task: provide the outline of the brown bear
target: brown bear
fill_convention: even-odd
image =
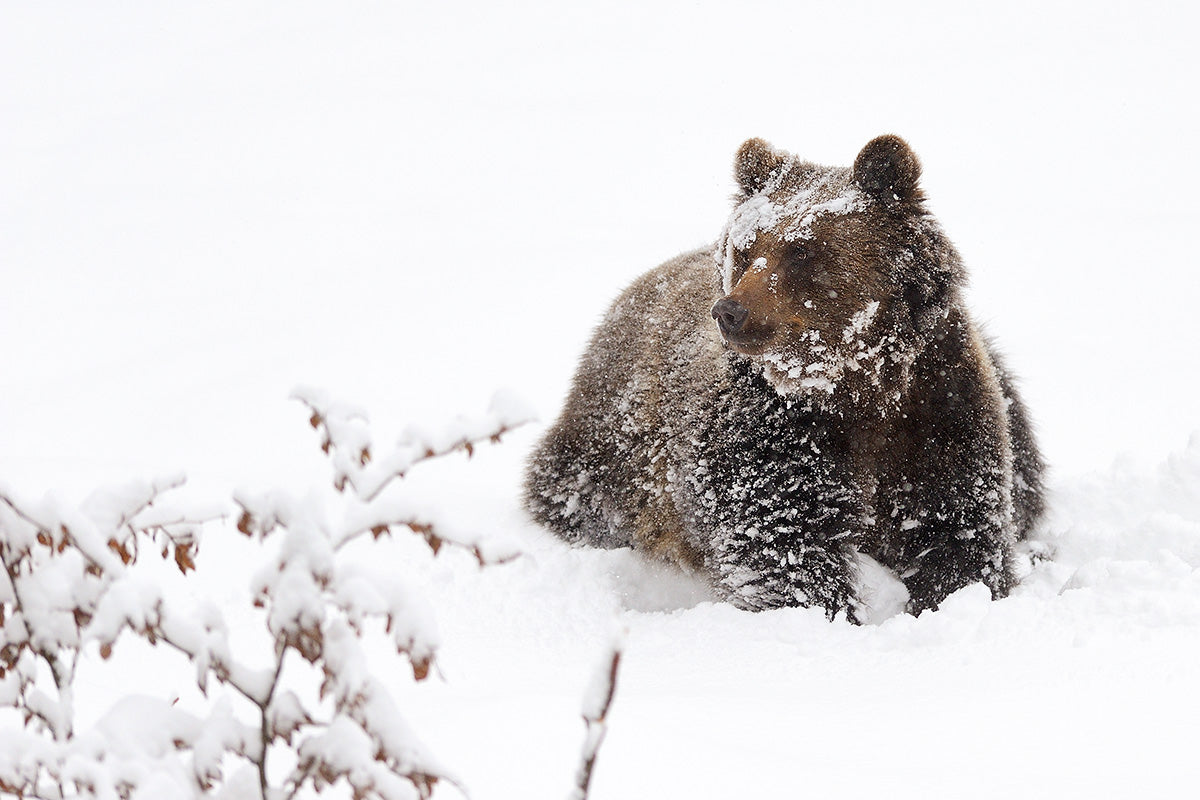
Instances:
[[[1043,511],[1042,463],[1023,404],[991,344],[972,321],[961,296],[965,273],[957,252],[925,205],[918,160],[903,139],[888,135],[869,141],[850,168],[817,166],[752,138],[736,154],[737,203],[717,245],[681,255],[644,275],[616,299],[584,354],[563,412],[529,458],[524,499],[532,517],[569,541],[605,547],[631,546],[705,576],[720,596],[747,610],[809,605],[856,618],[856,576],[864,553],[892,571],[906,584],[911,613],[935,607],[951,592],[980,580],[999,598],[1014,585],[1014,549]]]

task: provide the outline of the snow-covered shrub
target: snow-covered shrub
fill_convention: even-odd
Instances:
[[[364,413],[305,388],[294,395],[307,406],[333,468],[333,487],[300,497],[283,490],[235,495],[237,509],[188,507],[171,493],[184,482],[181,477],[98,492],[77,508],[54,496],[31,502],[0,484],[0,771],[0,792],[26,797],[177,798],[212,796],[279,800],[345,783],[355,798],[428,798],[438,781],[454,781],[406,725],[385,685],[369,671],[362,644],[365,621],[377,618],[418,681],[428,677],[439,645],[436,624],[425,600],[386,571],[372,572],[341,557],[350,541],[407,530],[420,536],[435,553],[446,543],[467,549],[484,565],[512,556],[475,536],[454,533],[416,500],[383,490],[422,461],[492,441],[529,418],[519,403],[499,396],[488,413],[437,432],[409,430],[395,447],[377,458]],[[186,573],[195,569],[200,536],[227,533],[234,518],[238,532],[275,547],[254,578],[252,597],[266,624],[262,634],[273,657],[267,667],[251,667],[234,649],[222,611],[213,602],[186,608],[143,569],[147,547]],[[75,730],[73,701],[76,670],[94,643],[105,660],[125,631],[186,655],[199,688],[211,701],[202,716],[177,708],[167,700],[130,695],[119,699],[99,724],[84,733]],[[304,661],[320,676],[317,697],[304,697]],[[286,751],[292,754],[268,770],[268,757]]]

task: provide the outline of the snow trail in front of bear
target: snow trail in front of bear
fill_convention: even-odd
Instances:
[[[522,519],[504,485],[517,483],[521,454],[498,448],[446,471],[457,479],[451,496],[483,486],[484,503],[458,506],[459,524],[499,529],[522,540],[527,556],[507,566],[479,570],[465,562],[433,562],[429,578],[445,643],[441,662],[448,682],[410,701],[429,743],[478,792],[525,784],[529,751],[544,754],[536,786],[547,790],[567,779],[583,733],[577,710],[591,671],[615,628],[629,628],[618,689],[597,776],[597,790],[611,796],[772,796],[799,781],[814,795],[908,797],[955,796],[955,786],[971,785],[971,797],[995,798],[1044,794],[1064,797],[1169,796],[1174,787],[1200,780],[1200,769],[1190,752],[1197,735],[1200,692],[1193,670],[1200,645],[1200,438],[1153,469],[1130,464],[1053,482],[1048,518],[1022,556],[1022,581],[1007,599],[996,601],[977,583],[950,596],[937,611],[914,617],[888,609],[889,575],[860,570],[877,587],[868,626],[827,620],[819,609],[738,610],[672,570],[628,551],[570,548]],[[928,768],[933,763],[962,765],[948,776]],[[700,766],[734,763],[737,772]]]

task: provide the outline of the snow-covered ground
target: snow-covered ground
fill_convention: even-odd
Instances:
[[[294,383],[316,384],[369,409],[379,433],[482,408],[495,388],[510,387],[552,419],[591,328],[617,290],[643,270],[717,236],[728,209],[732,152],[752,135],[821,162],[848,164],[866,141],[883,131],[903,134],[922,158],[930,203],[972,268],[971,302],[1018,370],[1054,475],[1044,539],[1054,551],[1001,603],[967,588],[936,613],[855,628],[803,610],[748,614],[708,601],[701,589],[626,552],[572,551],[526,522],[514,501],[522,459],[541,426],[529,426],[467,461],[428,465],[406,488],[441,503],[458,524],[517,540],[527,557],[480,571],[461,553],[430,560],[401,546],[384,551],[434,598],[443,635],[442,683],[396,688],[417,729],[478,797],[559,797],[569,788],[584,730],[578,714],[584,689],[614,630],[628,629],[620,685],[594,780],[593,797],[1180,796],[1200,785],[1193,745],[1200,736],[1200,440],[1200,303],[1193,236],[1200,223],[1195,15],[1178,4],[1007,4],[987,13],[951,2],[916,11],[879,4],[646,4],[626,9],[600,4],[77,4],[2,5],[0,114],[0,480],[34,496],[52,488],[77,499],[99,484],[184,469],[197,496],[226,498],[234,488],[302,487],[327,477],[301,407],[285,399]],[[96,678],[80,712],[95,715],[109,691],[186,692],[189,670]],[[198,563],[223,603],[244,598],[248,573],[211,534]]]

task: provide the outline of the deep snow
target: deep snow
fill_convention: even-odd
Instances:
[[[494,389],[508,385],[552,418],[592,325],[624,283],[673,254],[715,240],[727,215],[732,153],[750,135],[821,162],[845,165],[874,134],[901,133],[922,157],[931,204],[971,270],[971,299],[1019,373],[1053,471],[1046,552],[1011,598],[992,604],[977,587],[955,595],[938,613],[855,628],[804,610],[748,614],[709,601],[700,587],[626,553],[567,549],[523,519],[515,500],[521,460],[540,428],[530,425],[496,447],[413,474],[405,490],[439,505],[458,527],[515,539],[528,555],[482,571],[463,553],[432,560],[401,543],[363,552],[425,587],[438,609],[444,682],[414,687],[393,676],[412,725],[479,798],[561,796],[569,790],[583,736],[582,696],[614,630],[627,628],[627,649],[592,797],[1175,796],[1200,783],[1193,752],[1200,719],[1200,441],[1200,364],[1194,253],[1197,117],[1185,98],[1198,77],[1193,21],[1174,5],[1017,4],[983,14],[952,3],[913,13],[870,3],[835,8],[749,2],[732,12],[680,2],[625,10],[557,4],[381,7],[310,4],[86,5],[6,3],[0,43],[0,239],[0,479],[32,496],[53,488],[79,500],[95,485],[184,469],[199,498],[320,482],[328,475],[290,387],[305,381],[365,407],[383,432],[481,409]],[[190,701],[191,673],[132,662],[121,674],[98,666],[77,699],[85,720],[129,688]],[[231,609],[246,598],[253,570],[243,546],[211,535],[198,560],[204,590]]]

